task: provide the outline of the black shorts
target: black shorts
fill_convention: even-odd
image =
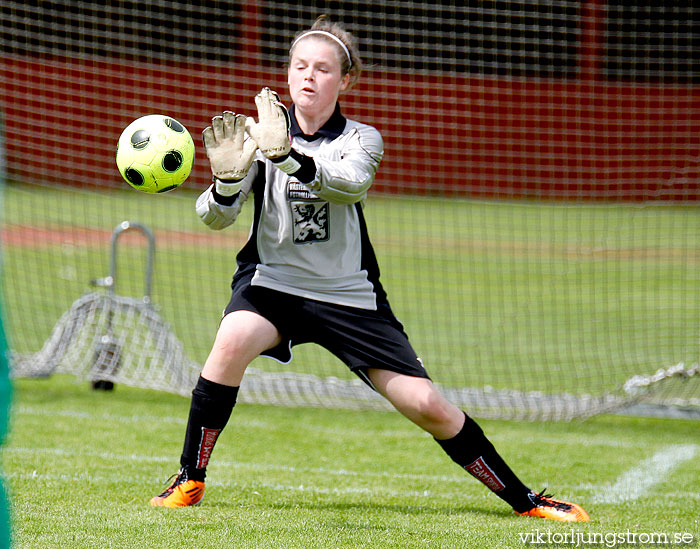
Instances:
[[[411,376],[430,379],[420,360],[411,345],[402,325],[394,315],[387,303],[379,304],[376,311],[317,301],[250,284],[252,273],[234,278],[232,297],[224,312],[224,316],[232,311],[243,310],[255,312],[270,321],[278,329],[283,342],[261,354],[285,363],[290,362],[292,358],[291,347],[304,343],[317,343],[337,357],[373,389],[367,373],[368,368],[384,369]]]

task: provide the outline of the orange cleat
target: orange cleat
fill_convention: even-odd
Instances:
[[[530,492],[530,498],[535,506],[530,510],[523,512],[515,512],[521,516],[526,516],[537,517],[566,522],[586,522],[590,521],[589,515],[583,508],[576,504],[557,500],[546,494],[544,489],[540,493]]]
[[[191,480],[188,479],[186,470],[182,469],[174,476],[174,479],[165,491],[150,500],[150,505],[155,506],[161,506],[170,508],[192,506],[199,505],[204,497],[205,487],[205,483],[201,481]]]

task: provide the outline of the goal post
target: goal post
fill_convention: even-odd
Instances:
[[[285,63],[291,38],[325,12],[357,36],[366,68],[358,84],[340,99],[344,115],[375,126],[384,138],[386,152],[364,210],[391,303],[432,377],[452,399],[475,415],[535,419],[570,418],[623,408],[637,402],[695,410],[700,409],[700,165],[700,55],[693,39],[700,12],[690,1],[662,7],[635,0],[439,2],[268,3],[256,1],[145,2],[5,2],[1,9],[0,105],[4,112],[7,184],[2,210],[3,287],[12,355],[21,366],[40,356],[60,320],[89,289],[89,281],[108,273],[110,232],[126,218],[151,228],[158,243],[151,297],[185,369],[195,369],[206,359],[228,292],[237,252],[248,237],[252,209],[245,206],[236,225],[218,233],[207,230],[194,214],[194,199],[210,182],[209,162],[197,137],[213,116],[227,109],[255,116],[253,97],[263,85],[276,89],[287,103]],[[323,348],[301,345],[289,366],[257,358],[245,378],[240,400],[284,405],[386,407],[384,403]],[[175,117],[196,137],[196,158],[191,178],[178,190],[155,197],[132,191],[122,180],[114,163],[116,140],[129,121],[155,112]],[[147,247],[139,238],[126,237],[121,248],[119,297],[139,296]],[[186,382],[169,390],[184,395],[190,390]]]

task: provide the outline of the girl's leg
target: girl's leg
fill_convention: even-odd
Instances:
[[[569,522],[587,522],[590,516],[577,504],[557,500],[542,493],[538,494],[528,489],[517,477],[501,457],[476,422],[447,400],[437,389],[430,380],[378,369],[369,369],[368,374],[376,389],[383,395],[405,416],[432,435],[445,452],[458,464],[511,506],[518,514]]]
[[[243,310],[229,313],[222,320],[213,346],[203,368],[201,375],[193,392],[181,461],[181,469],[173,483],[162,493],[151,500],[151,505],[168,506],[185,506],[199,504],[204,494],[204,482],[207,466],[217,438],[227,423],[234,407],[242,377],[249,363],[262,352],[278,344],[282,340],[275,326],[263,317],[253,312]]]
[[[397,410],[420,427],[430,433],[452,459],[496,494],[512,506],[517,511],[526,511],[534,506],[529,496],[531,491],[521,482],[504,461],[476,423],[456,406],[450,403],[437,389],[429,379],[414,377],[386,370],[370,369],[368,374],[376,389],[392,403]]]

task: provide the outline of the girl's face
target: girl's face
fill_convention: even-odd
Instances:
[[[327,115],[329,119],[334,110],[340,91],[346,89],[350,80],[350,74],[341,75],[341,65],[338,55],[337,48],[326,40],[311,37],[301,39],[294,47],[288,72],[288,82],[290,94],[297,110],[305,116],[311,118],[321,117]]]

